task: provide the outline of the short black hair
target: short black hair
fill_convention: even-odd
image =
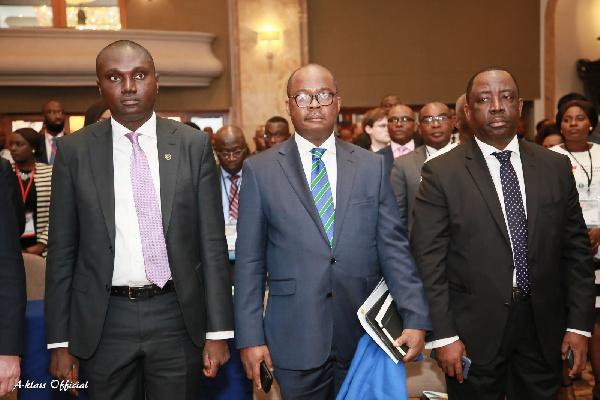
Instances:
[[[310,63],[312,64],[307,64],[297,69],[292,73],[288,79],[287,86],[287,95],[289,99],[291,92],[291,86],[292,80],[295,74],[299,71],[304,68],[313,67],[317,67],[321,68],[325,70],[333,77],[336,94],[339,94],[338,85],[335,77],[331,71],[324,67],[318,64]]]
[[[571,101],[575,100],[588,101],[587,97],[579,93],[575,92],[571,92],[567,94],[562,96],[558,101],[557,106],[557,111],[560,110],[563,105]]]
[[[519,97],[519,93],[520,91],[518,83],[516,79],[509,71],[502,67],[496,66],[492,66],[484,69],[478,72],[471,77],[468,83],[466,91],[466,100],[467,104],[470,104],[470,95],[472,88],[474,80],[477,76],[483,73],[493,71],[502,71],[506,72],[510,75],[514,82],[517,89],[517,97]]]
[[[280,116],[273,116],[275,117],[271,117],[266,123],[284,123],[288,128],[289,131],[289,125],[288,120]]]
[[[133,41],[129,40],[118,40],[108,45],[99,52],[96,58],[96,74],[99,75],[99,67],[101,59],[104,53],[110,49],[115,48],[121,48],[130,47],[135,48],[142,51],[146,55],[149,60],[151,64],[153,69],[155,69],[154,61],[150,53],[146,48],[139,44]]]
[[[594,131],[598,123],[598,114],[595,107],[590,102],[581,100],[573,100],[563,104],[556,115],[556,125],[560,130],[562,120],[565,114],[570,107],[576,106],[582,109],[588,118]]]

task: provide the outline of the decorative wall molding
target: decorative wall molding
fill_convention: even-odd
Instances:
[[[95,61],[98,51],[115,40],[128,39],[139,43],[148,49],[153,56],[160,79],[160,85],[170,87],[202,87],[209,86],[213,80],[221,74],[223,69],[222,63],[213,54],[211,45],[216,36],[210,33],[143,30],[99,31],[90,31],[50,28],[21,28],[17,29],[0,29],[0,86],[96,86]]]

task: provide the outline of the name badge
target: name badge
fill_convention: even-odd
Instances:
[[[35,232],[35,227],[33,215],[33,212],[26,212],[25,215],[25,229],[23,235],[21,235],[21,239],[22,238],[34,237],[36,233]]]
[[[237,220],[230,219],[226,222],[225,227],[225,234],[227,242],[228,247],[228,251],[233,252],[235,251],[235,244],[237,237]]]
[[[587,199],[581,200],[580,198],[580,204],[582,208],[583,216],[587,227],[597,227],[600,225],[599,210],[599,203],[598,199]]]

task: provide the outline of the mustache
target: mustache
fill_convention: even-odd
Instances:
[[[502,122],[507,123],[509,122],[509,118],[506,116],[494,116],[494,117],[489,119],[489,122],[496,121],[504,121]]]
[[[316,116],[319,117],[324,118],[324,114],[322,112],[316,111],[311,111],[305,116],[304,120],[307,120],[311,118]]]

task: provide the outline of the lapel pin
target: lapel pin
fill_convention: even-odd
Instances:
[[[169,159],[170,161],[172,157],[171,154],[167,153],[165,155],[165,159],[169,161]]]

